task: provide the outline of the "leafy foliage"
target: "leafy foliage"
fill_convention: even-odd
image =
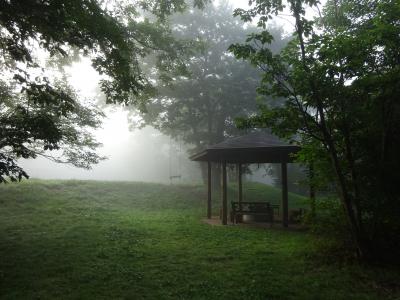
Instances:
[[[320,5],[317,1],[290,0],[286,1],[252,1],[254,5],[249,11],[237,10],[237,14],[247,21],[259,16],[259,26],[264,27],[271,18],[285,10],[290,12],[295,24],[294,40],[279,54],[274,54],[267,47],[271,39],[269,32],[251,36],[245,45],[236,44],[230,48],[238,58],[244,58],[263,69],[264,73],[259,93],[286,98],[285,106],[276,108],[261,107],[261,115],[240,122],[242,126],[271,126],[276,133],[289,139],[293,137],[300,138],[304,148],[299,157],[302,161],[316,164],[316,174],[328,183],[333,179],[347,217],[347,222],[360,256],[367,257],[380,255],[384,251],[398,247],[399,243],[400,223],[399,193],[396,182],[400,182],[398,170],[400,166],[398,158],[400,137],[399,131],[400,109],[398,100],[399,91],[400,31],[398,15],[400,8],[398,1],[370,1],[356,0],[327,1],[320,17],[314,20],[307,20],[305,13],[307,8]]]
[[[171,19],[171,26],[174,36],[180,39],[196,38],[197,46],[197,52],[193,52],[186,63],[187,75],[174,77],[170,84],[159,83],[159,94],[146,106],[147,112],[141,115],[141,119],[137,122],[139,126],[151,125],[173,138],[181,140],[189,146],[193,152],[198,151],[208,145],[219,142],[238,133],[233,120],[237,117],[249,116],[256,111],[256,100],[257,96],[255,89],[260,78],[260,72],[251,67],[247,62],[241,62],[235,59],[227,50],[230,44],[241,40],[252,31],[244,28],[244,23],[238,19],[232,17],[232,9],[228,2],[222,2],[217,6],[209,6],[202,11],[194,10],[186,14],[174,15]],[[285,42],[278,40],[276,44],[277,49]],[[280,36],[280,32],[276,28],[276,35]],[[263,97],[260,101],[266,101]],[[137,117],[136,112],[133,117]]]
[[[8,176],[13,181],[22,179],[22,177],[28,178],[27,174],[17,164],[16,159],[20,157],[25,158],[35,158],[40,155],[57,162],[68,163],[81,168],[89,168],[104,158],[98,155],[95,150],[100,144],[96,142],[90,130],[100,125],[103,114],[93,106],[80,104],[77,100],[76,95],[65,83],[59,82],[55,87],[57,92],[65,96],[65,102],[58,98],[45,104],[30,100],[29,94],[17,93],[3,83],[1,87],[0,118],[0,146],[1,152],[0,175],[0,182],[6,182]],[[56,151],[57,155],[50,155],[50,151]]]
[[[91,0],[49,1],[12,0],[0,2],[0,67],[1,77],[0,122],[1,181],[5,181],[7,176],[13,180],[28,176],[16,163],[17,157],[34,158],[37,154],[46,155],[45,151],[61,150],[66,159],[56,161],[68,162],[80,167],[88,167],[101,159],[94,151],[99,145],[93,138],[87,129],[99,127],[101,114],[95,109],[81,103],[74,92],[63,79],[58,80],[54,70],[49,70],[43,61],[47,58],[55,61],[59,60],[65,63],[83,55],[91,58],[93,67],[102,75],[101,89],[109,103],[133,104],[139,107],[149,96],[154,95],[154,88],[141,69],[140,60],[151,53],[156,53],[161,75],[181,69],[183,55],[188,45],[173,38],[164,19],[170,14],[184,9],[186,5],[182,0],[138,1],[115,1],[107,2]],[[202,6],[206,1],[196,0],[193,5]]]

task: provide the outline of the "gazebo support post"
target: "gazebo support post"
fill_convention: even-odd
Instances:
[[[237,163],[238,173],[238,201],[241,202],[242,202],[243,198],[242,181],[242,165],[240,162],[238,165]]]
[[[226,161],[223,161],[222,166],[222,223],[223,225],[227,225],[227,176]]]
[[[212,214],[211,197],[212,184],[211,179],[211,161],[209,161],[207,162],[208,168],[208,178],[207,182],[208,186],[208,190],[207,207],[207,218],[210,219],[211,219]]]
[[[288,190],[287,171],[287,163],[285,162],[281,163],[281,167],[282,187],[282,212],[283,210],[282,223],[283,227],[288,227]]]

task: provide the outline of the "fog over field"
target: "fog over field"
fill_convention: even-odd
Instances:
[[[153,128],[149,127],[142,129],[129,129],[127,113],[122,107],[115,107],[105,106],[104,110],[106,117],[103,122],[102,128],[97,129],[95,133],[96,139],[104,145],[99,150],[100,155],[108,157],[90,170],[80,169],[69,165],[56,163],[41,157],[35,159],[21,160],[21,164],[25,167],[29,175],[34,178],[53,179],[79,179],[102,180],[148,181],[157,182],[170,182],[170,176],[182,175],[182,182],[193,182],[200,181],[200,172],[196,164],[188,161],[186,151],[181,143],[177,143]],[[82,97],[88,100],[98,101],[98,75],[90,65],[90,60],[83,59],[74,63],[68,69],[69,81]]]
[[[69,165],[56,163],[44,158],[25,160],[21,163],[32,178],[51,179],[74,179],[97,180],[132,181],[158,182],[165,183],[201,183],[201,173],[197,163],[189,160],[187,152],[183,144],[172,140],[155,129],[150,127],[139,129],[130,130],[127,119],[127,113],[119,108],[107,109],[107,115],[102,128],[96,131],[96,136],[103,145],[98,152],[107,157],[107,159],[94,166],[91,170],[80,169]],[[271,183],[272,179],[266,175],[263,166],[253,165],[253,176],[247,175],[248,180],[267,183]],[[170,176],[182,176],[171,181]]]
[[[89,58],[80,58],[80,61],[74,62],[71,66],[66,68],[69,82],[84,100],[98,103],[103,107],[106,117],[103,121],[102,128],[96,129],[95,136],[103,145],[98,151],[101,155],[108,157],[90,170],[80,169],[69,165],[56,163],[41,157],[36,159],[20,160],[21,164],[32,178],[53,179],[74,179],[142,181],[170,183],[196,183],[201,182],[201,173],[198,163],[192,162],[188,159],[187,147],[182,142],[174,140],[151,127],[147,127],[143,129],[131,128],[127,117],[128,112],[124,107],[104,105],[104,100],[100,100],[99,85],[100,76],[92,67]],[[260,182],[271,183],[272,179],[266,175],[264,166],[253,166],[253,175],[248,175],[246,179]],[[232,0],[230,2],[233,8],[247,7],[247,0]],[[171,181],[170,176],[178,176]]]
[[[89,170],[82,169],[69,165],[56,163],[41,157],[35,159],[21,160],[21,164],[32,178],[51,179],[74,179],[97,180],[132,181],[171,183],[201,183],[201,173],[197,163],[189,161],[186,147],[180,141],[175,141],[151,127],[146,127],[142,129],[129,128],[128,113],[123,107],[117,107],[105,106],[104,110],[106,117],[101,128],[96,130],[95,135],[103,145],[99,150],[100,154],[108,158]],[[80,94],[89,101],[98,98],[98,75],[90,65],[90,60],[83,59],[74,63],[68,69],[69,81]],[[257,173],[258,166],[254,166],[255,176],[248,176],[248,179],[263,182],[270,183],[271,179],[265,173],[261,167]],[[181,176],[171,181],[170,176]]]

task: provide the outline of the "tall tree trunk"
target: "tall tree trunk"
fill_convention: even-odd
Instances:
[[[311,221],[313,222],[315,221],[316,213],[316,191],[314,181],[315,174],[314,171],[314,167],[313,162],[311,162],[309,168],[309,195],[310,199],[311,217]]]
[[[369,248],[361,229],[358,225],[358,222],[353,201],[353,198],[347,187],[345,176],[340,165],[335,148],[332,143],[329,151],[337,180],[339,191],[339,195],[342,203],[344,207],[349,224],[353,239],[357,249],[357,254],[359,258],[366,259],[369,257]]]
[[[303,36],[304,31],[300,13],[302,9],[302,1],[298,0],[290,1],[296,22],[296,31],[299,41],[301,55],[304,71],[309,74],[308,79],[311,90],[311,97],[315,99],[317,111],[319,116],[319,130],[321,131],[325,145],[331,158],[332,165],[336,176],[338,187],[339,196],[345,210],[353,240],[357,249],[357,254],[359,258],[368,258],[368,247],[365,241],[357,220],[355,209],[354,200],[348,188],[347,182],[337,154],[336,147],[333,138],[328,129],[325,116],[325,112],[323,108],[323,102],[319,94],[318,88],[315,85],[314,79],[311,77],[312,73],[307,64],[305,48],[305,44]]]

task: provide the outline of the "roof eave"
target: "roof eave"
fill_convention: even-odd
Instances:
[[[206,157],[208,152],[208,149],[204,150],[200,152],[194,154],[189,157],[190,160],[193,161],[206,161],[206,159],[201,159],[203,156]]]

